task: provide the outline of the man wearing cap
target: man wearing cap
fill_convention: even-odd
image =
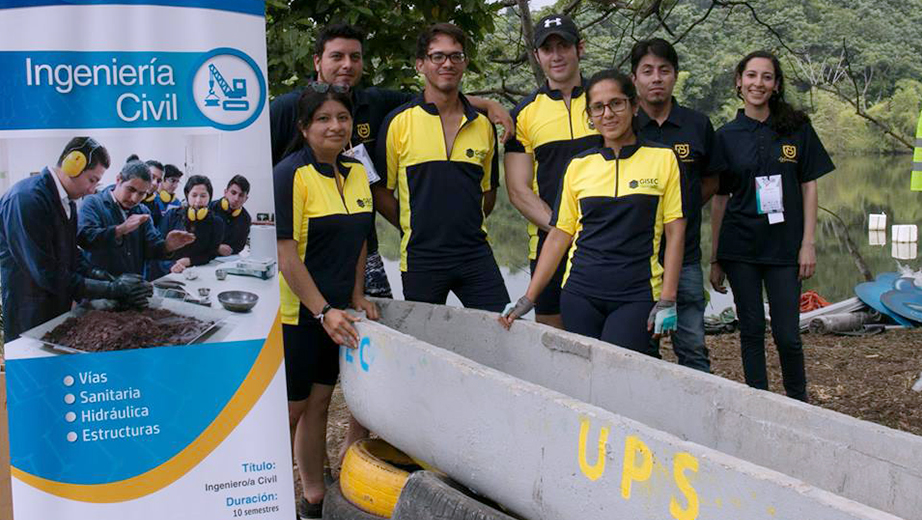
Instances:
[[[317,82],[349,87],[353,101],[353,131],[347,154],[361,160],[369,173],[370,182],[377,182],[385,175],[376,171],[371,160],[382,123],[389,112],[414,99],[415,94],[374,87],[360,88],[364,64],[363,45],[365,34],[354,26],[343,24],[331,24],[322,29],[317,38],[313,57]],[[299,89],[278,97],[270,104],[270,122],[273,164],[280,162],[284,157],[294,137],[301,138],[297,126],[297,101],[303,89]],[[365,275],[365,290],[367,295],[391,298],[391,290],[378,249],[377,235],[373,227],[369,235]],[[505,135],[511,135],[513,124],[508,112],[498,102],[470,96],[469,101],[477,108],[486,111],[491,121],[502,124],[506,128]]]
[[[717,190],[717,176],[709,173],[707,168],[714,141],[714,128],[706,115],[679,105],[673,96],[678,70],[678,56],[672,45],[663,39],[656,38],[637,42],[631,52],[632,77],[636,88],[639,105],[636,121],[638,137],[673,147],[685,179],[686,193],[682,196],[687,222],[686,226],[684,259],[677,292],[677,327],[672,336],[672,342],[679,364],[706,372],[710,372],[710,361],[705,343],[704,314],[706,303],[701,267],[700,243],[701,207]],[[652,352],[658,352],[659,341],[652,340]]]
[[[511,202],[528,219],[529,255],[532,273],[550,227],[551,207],[556,200],[561,177],[570,159],[575,155],[600,143],[597,131],[591,127],[585,108],[585,82],[580,73],[580,60],[584,51],[584,43],[573,20],[566,15],[553,14],[544,17],[535,26],[534,54],[547,78],[547,82],[522,100],[511,113],[515,122],[515,137],[506,143],[504,160],[507,191]],[[535,303],[536,321],[563,329],[560,313],[560,290],[566,263],[562,261],[560,267],[547,287]]]

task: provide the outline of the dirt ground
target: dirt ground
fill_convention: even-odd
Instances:
[[[922,330],[912,330],[891,330],[879,335],[857,337],[808,334],[802,335],[811,404],[922,436],[922,393],[910,390],[922,371]],[[714,374],[743,383],[738,333],[708,336],[707,341]],[[338,385],[331,405],[328,432],[328,450],[334,474],[338,474],[337,456],[346,430],[348,414]],[[766,347],[771,391],[783,394],[778,357],[771,336],[766,337]],[[668,340],[663,342],[662,352],[665,359],[676,362]]]

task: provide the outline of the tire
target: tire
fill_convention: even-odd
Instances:
[[[339,481],[335,481],[327,490],[323,504],[323,520],[383,520],[383,518],[363,511],[348,501],[343,495],[341,490]]]
[[[341,468],[340,481],[343,496],[354,505],[365,512],[385,518],[390,518],[398,499],[411,471],[419,469],[412,459],[392,446],[379,439],[365,439],[354,444],[348,449]]]
[[[514,518],[480,502],[466,493],[460,485],[447,478],[428,471],[419,471],[410,476],[391,518],[395,520],[515,520]]]

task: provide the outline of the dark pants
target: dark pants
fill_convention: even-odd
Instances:
[[[699,263],[683,265],[679,280],[677,294],[677,328],[671,335],[674,352],[680,365],[685,366],[705,372],[710,372],[709,352],[705,344],[704,315],[706,304],[702,272]],[[660,343],[659,339],[653,339],[650,346],[658,351]]]
[[[404,300],[444,305],[449,292],[453,292],[465,307],[501,313],[510,300],[501,273],[493,257],[487,256],[476,260],[468,262],[449,270],[401,272]]]
[[[654,302],[618,302],[591,298],[575,294],[564,289],[561,293],[561,314],[565,330],[590,337],[658,358],[660,354],[650,346],[651,333],[647,329],[647,321]]]
[[[799,303],[801,284],[798,278],[799,266],[779,266],[730,261],[720,261],[721,265],[727,275],[733,294],[740,326],[742,360],[746,383],[751,387],[768,390],[765,354],[765,316],[763,302],[763,285],[767,294],[770,310],[772,334],[779,354],[784,386],[787,396],[807,402],[806,381],[803,350],[799,327]]]

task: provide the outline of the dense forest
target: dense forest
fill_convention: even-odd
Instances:
[[[827,148],[835,154],[875,154],[908,153],[913,140],[922,97],[922,40],[914,38],[922,24],[922,0],[764,0],[760,1],[708,0],[562,0],[537,12],[529,12],[527,0],[478,1],[320,0],[310,2],[269,0],[267,9],[270,87],[275,95],[306,81],[312,74],[313,39],[318,27],[335,19],[355,23],[370,33],[366,48],[366,83],[415,90],[421,83],[411,65],[417,30],[433,21],[452,21],[466,30],[477,44],[465,82],[465,90],[496,98],[510,106],[539,82],[541,73],[531,64],[525,36],[540,15],[553,11],[571,13],[582,30],[587,52],[582,65],[585,74],[609,67],[629,69],[629,48],[639,39],[658,36],[675,43],[680,56],[680,77],[675,93],[680,102],[709,114],[717,127],[731,118],[740,105],[733,89],[733,67],[744,54],[761,47],[776,52],[784,63],[790,101],[808,111]]]

